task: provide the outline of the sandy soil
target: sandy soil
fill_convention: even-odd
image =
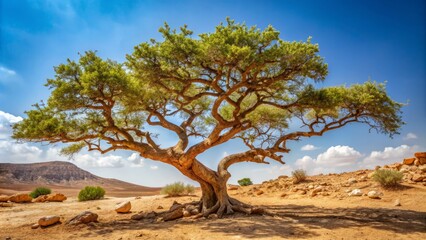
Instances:
[[[165,198],[161,196],[125,197],[127,198],[107,197],[103,200],[84,202],[79,202],[73,197],[61,203],[42,203],[16,204],[12,207],[7,207],[0,208],[0,239],[30,239],[34,240],[45,239],[113,239],[117,240],[138,239],[296,239],[426,239],[426,187],[422,185],[406,185],[402,189],[395,191],[383,191],[384,195],[381,200],[370,199],[366,196],[356,197],[343,197],[336,195],[311,197],[295,193],[283,198],[280,192],[266,192],[258,197],[245,194],[252,186],[230,191],[231,195],[247,203],[263,206],[276,213],[275,217],[237,214],[220,219],[201,219],[197,220],[185,219],[159,223],[152,223],[148,220],[134,221],[130,219],[131,215],[141,211],[158,211],[158,205],[168,209],[174,200],[182,203],[198,200],[200,195],[199,191],[195,196],[172,198]],[[89,225],[69,226],[64,223],[79,213],[87,210],[99,214],[99,223]],[[62,223],[46,228],[31,229],[30,225],[37,222],[39,218],[48,215],[60,215]],[[118,214],[114,212],[115,203],[130,200],[132,204],[132,213],[126,214]],[[397,197],[403,206],[398,207],[394,206],[394,201]]]

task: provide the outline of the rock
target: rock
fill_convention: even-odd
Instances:
[[[394,203],[394,206],[401,206],[400,200],[398,199],[396,199]]]
[[[159,209],[164,209],[163,206],[160,205],[156,208]]]
[[[42,195],[34,199],[33,198],[33,202],[62,202],[66,200],[67,198],[64,194],[58,193],[53,193],[55,194]]]
[[[13,203],[5,202],[1,202],[0,205],[0,207],[13,207]]]
[[[426,165],[420,165],[419,168],[419,170],[423,172],[424,174],[426,171]]]
[[[381,198],[380,196],[381,194],[379,192],[375,191],[369,191],[367,195],[369,198],[375,199],[379,199]]]
[[[426,152],[417,152],[413,155],[417,158],[426,158]]]
[[[171,207],[170,207],[169,211],[173,211],[179,208],[183,208],[183,205],[175,201],[174,201]]]
[[[350,180],[349,178],[347,182],[350,184],[358,183],[356,182],[358,181],[354,178],[350,178]]]
[[[131,203],[130,201],[127,201],[120,203],[115,206],[115,211],[118,213],[128,213],[130,211],[131,207]]]
[[[400,169],[399,171],[402,173],[406,173],[409,172],[409,166],[405,165],[403,165]]]
[[[305,190],[301,190],[300,193],[301,195],[305,195],[307,192]]]
[[[287,179],[289,177],[285,175],[282,175],[277,178],[279,179]]]
[[[419,174],[414,174],[412,178],[413,181],[416,182],[421,182],[425,177]]]
[[[27,195],[29,194],[22,193],[21,194],[17,194],[13,195],[9,198],[9,201],[17,203],[24,203],[31,202],[32,200],[31,196]]]
[[[217,219],[218,217],[218,215],[216,214],[211,214],[207,217],[210,219]]]
[[[143,219],[146,214],[142,212],[139,213],[131,216],[132,221],[133,220],[139,220]]]
[[[38,229],[36,228],[40,227],[40,225],[36,223],[36,224],[31,225],[31,229]]]
[[[256,195],[260,195],[264,194],[264,191],[262,190],[260,190],[256,192]]]
[[[231,184],[228,188],[228,190],[233,191],[234,190],[238,190],[238,186],[232,185]]]
[[[422,165],[426,164],[426,157],[419,157],[418,160],[419,160],[419,164]]]
[[[367,176],[363,176],[359,179],[362,181],[366,181],[367,180]]]
[[[362,192],[360,189],[355,189],[347,195],[352,196],[362,196],[363,193]]]
[[[309,185],[308,188],[309,189],[314,189],[314,186],[313,185]]]
[[[196,209],[193,209],[190,211],[191,215],[195,215],[199,214],[199,210],[195,208]]]
[[[38,220],[38,224],[42,227],[46,227],[57,223],[58,221],[59,223],[60,217],[58,216],[45,216],[47,217],[43,217]]]
[[[85,211],[81,213],[69,220],[67,224],[73,225],[82,224],[86,224],[90,222],[97,222],[98,215],[89,211]]]
[[[0,202],[8,202],[10,197],[6,195],[0,195]]]
[[[191,213],[185,209],[183,209],[182,214],[183,212],[183,217],[187,217],[191,216]]]
[[[174,209],[173,211],[168,212],[163,216],[163,220],[165,221],[169,221],[177,219],[183,217],[183,205],[182,207]]]
[[[286,197],[287,195],[287,193],[283,193],[279,196],[282,197]]]
[[[315,192],[311,192],[310,196],[313,197],[317,196],[317,193]]]
[[[417,158],[414,162],[415,167],[416,166],[419,166],[420,164],[419,160]]]
[[[321,195],[324,196],[329,196],[330,194],[326,192],[322,192]]]
[[[324,189],[324,187],[320,186],[317,187],[311,192],[316,193],[323,191]]]
[[[416,159],[417,158],[406,158],[403,160],[403,164],[408,165],[412,165]]]

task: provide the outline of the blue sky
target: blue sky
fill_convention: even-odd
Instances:
[[[56,154],[60,146],[45,147],[39,144],[18,144],[9,138],[11,123],[18,121],[33,104],[48,97],[50,92],[43,85],[47,78],[53,77],[53,66],[63,63],[67,58],[76,59],[80,51],[97,50],[100,56],[123,62],[126,54],[131,53],[134,46],[151,38],[160,39],[158,28],[165,22],[176,28],[185,24],[197,34],[211,31],[228,16],[238,21],[263,28],[270,24],[281,32],[281,38],[288,40],[306,40],[309,36],[320,45],[320,53],[329,65],[329,75],[326,81],[318,86],[347,85],[364,82],[369,79],[387,83],[388,94],[395,100],[409,104],[403,108],[403,119],[407,123],[393,139],[369,131],[368,127],[356,124],[328,133],[324,137],[307,139],[290,144],[292,152],[284,157],[287,164],[282,166],[277,164],[263,165],[244,163],[231,168],[232,177],[230,181],[235,183],[239,178],[250,177],[256,182],[264,181],[282,174],[288,174],[295,168],[306,168],[310,173],[337,172],[362,168],[398,161],[402,158],[411,156],[414,151],[426,150],[426,8],[426,4],[423,0],[401,1],[348,1],[141,1],[14,1],[0,0],[0,162],[26,162],[60,160],[68,160]],[[117,152],[102,156],[84,152],[74,161],[81,167],[102,176],[113,177],[144,185],[157,186],[178,180],[189,182],[174,169],[163,164],[132,156],[130,152]],[[214,169],[219,159],[227,154],[243,150],[243,145],[236,140],[202,154],[203,161]],[[175,138],[172,134],[162,131],[163,145],[171,144]]]

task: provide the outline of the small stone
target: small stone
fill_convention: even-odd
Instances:
[[[416,159],[417,158],[406,158],[403,160],[403,164],[408,165],[412,165]]]
[[[228,190],[232,191],[237,190],[238,190],[238,186],[232,185],[231,184],[228,188]]]
[[[424,174],[426,171],[426,165],[420,165],[419,168],[419,170],[423,172]]]
[[[130,201],[127,201],[120,203],[116,205],[115,210],[118,213],[128,213],[130,211],[131,207],[131,203]]]
[[[173,211],[179,208],[181,208],[184,206],[176,201],[175,200],[169,210],[169,211]]]
[[[286,197],[287,195],[287,193],[283,193],[279,196],[282,197]]]
[[[96,222],[98,217],[99,216],[95,213],[89,212],[90,211],[85,211],[81,213],[69,220],[67,224],[73,225],[82,224],[86,224],[90,222]]]
[[[401,206],[400,200],[398,199],[396,199],[394,203],[394,206]]]
[[[308,188],[309,189],[314,189],[314,186],[313,185],[309,185]]]
[[[218,217],[218,215],[216,214],[211,214],[207,217],[210,219],[217,219]]]
[[[183,217],[187,217],[191,216],[191,213],[185,209],[183,209]]]
[[[260,195],[264,194],[264,191],[262,190],[260,190],[256,192],[256,195]]]
[[[363,193],[362,192],[360,189],[355,189],[353,190],[352,191],[352,192],[347,195],[351,196],[362,196]]]
[[[37,229],[40,225],[36,223],[36,224],[31,225],[31,229]]]
[[[359,179],[362,181],[366,181],[367,177],[368,176],[363,176]]]
[[[412,178],[413,181],[416,182],[421,182],[425,177],[419,174],[414,174]]]
[[[323,186],[319,186],[317,187],[312,191],[315,193],[316,193],[320,192],[324,190],[324,187]]]
[[[60,217],[58,216],[45,216],[47,217],[43,217],[38,220],[38,224],[42,227],[46,227],[57,223],[58,221],[59,223]]]
[[[199,210],[195,208],[196,209],[193,209],[190,211],[191,215],[195,215],[199,214]]]
[[[318,194],[315,192],[311,192],[310,196],[313,197],[314,197]]]
[[[349,178],[347,182],[350,184],[358,183],[356,182],[358,181],[354,178],[350,178],[350,180]]]
[[[300,193],[301,195],[305,195],[307,192],[305,190],[301,190]]]
[[[376,191],[369,191],[367,195],[369,198],[374,199],[378,199],[382,198],[380,196],[381,194]]]
[[[156,208],[159,209],[164,209],[164,207],[160,205]]]

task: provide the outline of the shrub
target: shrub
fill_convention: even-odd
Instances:
[[[246,186],[251,185],[253,184],[250,178],[245,178],[238,180],[238,184],[241,186]]]
[[[38,187],[32,191],[29,195],[33,198],[36,198],[42,195],[46,195],[51,193],[51,189],[46,187]]]
[[[296,170],[292,172],[293,182],[294,183],[296,184],[304,181],[305,180],[306,180],[307,175],[305,170],[301,169],[297,169],[299,170]]]
[[[161,194],[165,194],[171,197],[175,196],[179,196],[185,194],[191,194],[195,191],[195,187],[189,184],[185,185],[181,182],[174,182],[176,183],[166,185],[165,187],[161,189]]]
[[[78,199],[80,201],[84,201],[101,199],[103,198],[105,194],[105,190],[101,187],[97,186],[96,187],[92,186],[87,186],[79,192]]]
[[[372,177],[374,181],[378,182],[381,186],[386,188],[390,188],[398,186],[403,177],[403,175],[401,172],[392,170],[382,169],[380,169],[375,171]]]

